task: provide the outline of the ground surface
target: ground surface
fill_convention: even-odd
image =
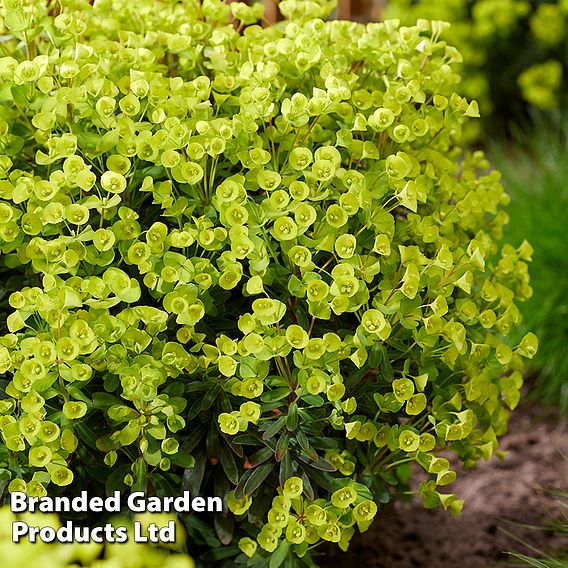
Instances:
[[[482,464],[475,470],[463,473],[449,489],[466,501],[461,517],[455,519],[440,509],[427,511],[422,508],[419,502],[408,504],[398,503],[387,509],[369,532],[354,538],[347,554],[335,555],[322,565],[332,567],[337,566],[375,568],[489,568],[503,565],[512,558],[503,552],[511,549],[525,554],[531,552],[501,529],[506,530],[534,546],[547,550],[568,547],[568,542],[562,541],[550,531],[529,530],[517,524],[543,525],[550,521],[551,516],[560,517],[568,512],[565,505],[545,490],[553,488],[568,491],[568,462],[560,456],[561,451],[568,457],[568,424],[546,415],[544,411],[525,404],[514,412],[510,424],[510,434],[503,438],[501,448],[509,452],[503,461],[496,458]]]

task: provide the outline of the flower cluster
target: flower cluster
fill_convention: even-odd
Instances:
[[[103,492],[132,489],[166,496],[187,488],[193,495],[222,495],[230,510],[206,523],[192,515],[182,519],[192,539],[209,547],[222,543],[219,559],[238,554],[259,563],[270,554],[306,556],[318,542],[333,541],[345,548],[356,526],[365,531],[378,508],[407,478],[408,465],[415,461],[430,475],[419,491],[428,507],[440,504],[457,513],[461,502],[452,494],[437,491],[456,477],[441,452],[451,451],[469,466],[493,453],[518,398],[524,359],[533,355],[537,340],[531,333],[515,346],[506,337],[521,319],[514,301],[528,297],[529,244],[498,250],[508,197],[481,152],[464,155],[459,145],[464,122],[479,115],[477,104],[458,95],[460,54],[441,38],[445,24],[422,20],[410,28],[393,21],[366,25],[323,19],[331,3],[282,0],[280,7],[289,20],[272,27],[258,26],[259,6],[213,0],[133,2],[4,0],[2,9],[0,201],[0,270],[5,278],[1,341],[0,464],[11,489],[39,496],[71,484]]]
[[[263,525],[255,540],[245,536],[238,541],[239,549],[249,557],[253,557],[259,545],[270,554],[278,548],[287,550],[291,545],[296,545],[295,550],[299,557],[303,557],[311,546],[322,540],[337,543],[345,551],[353,534],[355,524],[362,532],[369,527],[378,509],[368,488],[364,485],[347,480],[336,480],[334,486],[338,488],[331,493],[330,500],[318,499],[309,501],[303,498],[303,480],[298,477],[292,477],[287,479],[282,488],[273,499],[267,515],[268,522]],[[238,500],[233,492],[228,495],[228,507],[235,515],[241,515],[247,511],[251,503],[250,499],[245,498]]]

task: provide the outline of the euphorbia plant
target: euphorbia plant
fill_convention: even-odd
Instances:
[[[441,39],[445,24],[422,21],[410,28],[393,21],[365,26],[342,21],[324,22],[329,3],[281,1],[281,11],[289,20],[265,29],[256,24],[260,7],[214,0],[167,2],[107,1],[3,1],[2,128],[0,239],[6,294],[0,365],[5,378],[0,423],[4,445],[0,456],[11,489],[38,496],[72,487],[101,492],[140,490],[164,497],[187,489],[194,495],[221,495],[228,509],[213,518],[185,515],[191,545],[218,546],[209,559],[272,567],[298,556],[309,562],[312,549],[325,540],[346,548],[355,529],[366,530],[414,461],[430,475],[418,489],[426,506],[460,511],[461,500],[439,488],[456,479],[445,456],[449,450],[469,467],[493,453],[519,395],[523,357],[532,356],[536,340],[531,334],[512,347],[505,338],[520,319],[514,300],[528,297],[529,244],[497,250],[508,198],[482,153],[464,154],[458,145],[463,121],[478,114],[477,105],[456,95],[458,52]]]

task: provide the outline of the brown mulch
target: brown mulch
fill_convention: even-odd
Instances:
[[[549,525],[551,520],[568,514],[567,503],[548,493],[549,488],[568,492],[568,463],[561,453],[568,457],[568,424],[546,414],[532,405],[524,404],[513,413],[508,434],[502,440],[500,448],[508,452],[503,461],[494,456],[488,463],[481,463],[477,469],[462,473],[448,489],[466,501],[460,518],[452,517],[442,509],[424,510],[419,501],[386,506],[370,531],[354,538],[347,554],[335,554],[320,564],[325,567],[374,568],[490,568],[504,564],[512,558],[504,551],[513,550],[526,554],[531,552],[503,530],[542,550],[551,551],[568,548],[568,542],[549,530],[534,530],[520,525]]]

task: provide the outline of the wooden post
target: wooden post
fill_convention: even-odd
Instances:
[[[380,21],[386,0],[338,0],[336,14],[337,19],[360,21],[364,22],[373,21]],[[281,16],[278,9],[278,0],[263,0],[265,7],[265,19],[269,24],[273,24],[280,20]]]
[[[381,17],[381,13],[384,5],[385,0],[350,0],[343,2],[340,0],[341,13],[340,18],[363,22],[375,21],[379,21]]]
[[[337,19],[347,20],[352,19],[352,5],[351,7],[352,1],[350,0],[338,0],[337,9]]]
[[[264,0],[265,10],[265,18],[269,24],[274,24],[280,19],[279,17],[280,15],[277,4],[275,0]]]
[[[373,5],[372,20],[376,22],[381,21],[382,21],[382,17],[386,2],[385,0],[374,0]]]

